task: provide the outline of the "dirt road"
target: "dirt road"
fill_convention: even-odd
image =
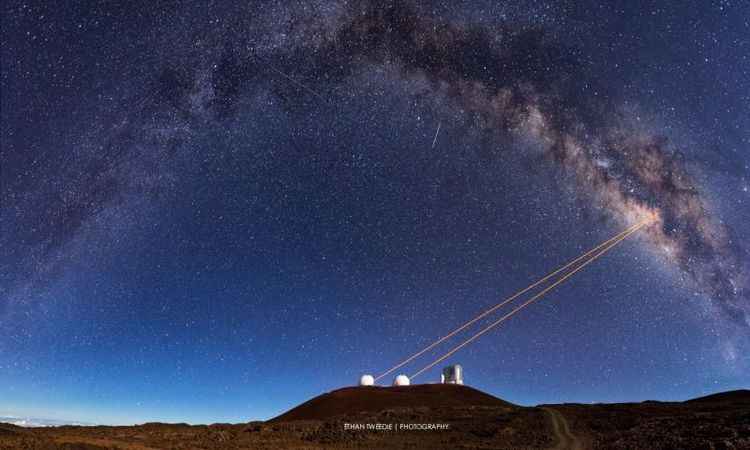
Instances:
[[[549,414],[553,426],[553,430],[558,441],[557,445],[553,448],[557,450],[582,450],[583,448],[580,440],[570,432],[568,423],[564,416],[559,411],[552,408],[541,408]]]

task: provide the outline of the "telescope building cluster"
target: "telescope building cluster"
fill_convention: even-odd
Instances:
[[[463,367],[457,364],[455,365],[451,365],[444,368],[441,373],[440,384],[457,384],[464,385],[463,376]],[[407,375],[401,374],[395,377],[392,384],[394,386],[408,386],[411,382],[410,378]],[[360,377],[359,386],[374,386],[376,380],[372,375],[366,374]]]

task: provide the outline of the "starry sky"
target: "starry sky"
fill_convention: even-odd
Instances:
[[[653,222],[552,293],[446,361],[464,365],[466,383],[519,404],[675,400],[750,386],[750,260],[747,253],[750,211],[750,6],[740,1],[480,2],[283,1],[178,3],[174,2],[4,2],[2,8],[2,141],[0,243],[0,415],[111,424],[157,421],[208,423],[269,418],[321,392],[356,383],[362,373],[377,374],[559,265],[646,217]],[[437,381],[439,366],[414,381]],[[432,359],[423,358],[403,369],[411,374]]]

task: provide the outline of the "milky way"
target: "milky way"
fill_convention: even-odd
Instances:
[[[531,137],[539,142],[549,160],[574,174],[582,190],[591,192],[613,217],[629,224],[648,216],[659,221],[649,229],[649,239],[654,248],[688,274],[726,317],[739,324],[748,325],[747,270],[744,250],[732,239],[732,232],[711,215],[696,183],[680,163],[680,153],[665,137],[628,126],[612,103],[575,95],[580,84],[590,82],[578,67],[572,52],[535,27],[490,29],[457,25],[419,15],[417,10],[399,3],[391,5],[361,3],[338,12],[333,21],[320,17],[294,25],[305,38],[279,49],[226,49],[211,74],[183,66],[163,68],[149,99],[137,107],[137,115],[116,126],[114,134],[104,146],[81,156],[85,162],[71,176],[76,187],[46,195],[61,195],[59,209],[28,231],[27,243],[43,242],[45,247],[61,242],[103,205],[111,204],[124,189],[157,196],[169,178],[161,162],[206,115],[231,115],[232,98],[242,89],[268,75],[267,64],[275,65],[303,79],[319,80],[320,89],[330,88],[365,64],[397,64],[404,77],[427,77],[434,90],[452,98],[459,106],[481,116],[487,130],[500,136]],[[118,168],[126,160],[138,160],[142,164],[123,173]],[[313,89],[304,94],[319,96]],[[146,123],[137,116],[151,117]],[[160,129],[158,122],[169,124]]]

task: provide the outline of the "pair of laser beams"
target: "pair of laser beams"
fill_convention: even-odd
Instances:
[[[579,271],[603,255],[625,239],[650,223],[652,219],[646,219],[634,225],[601,243],[569,262],[507,298],[457,328],[379,375],[374,380],[376,381],[409,363],[470,326],[485,317],[513,301],[522,295],[535,288],[559,274],[564,273],[560,278],[526,301],[459,344],[429,364],[413,374],[410,378],[414,378],[435,366],[452,355],[538,300]]]

